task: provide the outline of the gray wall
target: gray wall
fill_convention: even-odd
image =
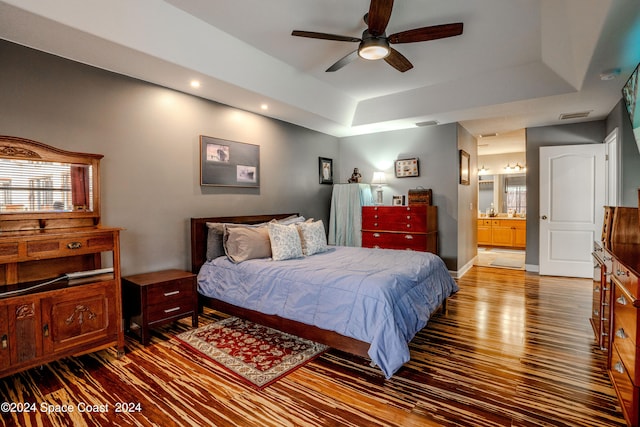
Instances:
[[[526,175],[527,195],[527,231],[526,257],[525,264],[530,265],[539,265],[539,186],[539,148],[545,146],[602,143],[606,135],[605,124],[604,120],[591,122],[531,128],[526,129],[526,161],[527,171]]]
[[[29,138],[67,150],[102,154],[102,221],[104,225],[122,227],[122,268],[125,275],[165,268],[190,268],[189,217],[269,213],[296,212],[328,222],[331,186],[319,184],[318,156],[333,158],[337,167],[338,143],[337,138],[264,117],[46,54],[0,40],[0,91],[3,101],[0,105],[0,134]],[[205,135],[260,145],[261,185],[260,190],[199,186],[199,135]]]
[[[477,228],[478,206],[477,143],[476,138],[461,126],[458,126],[458,148],[464,150],[470,154],[470,179],[469,185],[458,185],[458,231],[457,240],[458,244],[457,257],[457,266],[456,270],[460,270],[468,263],[474,260],[477,253]]]
[[[621,174],[621,199],[618,204],[621,206],[634,207],[638,207],[638,189],[640,186],[640,153],[639,149],[640,145],[636,143],[633,133],[631,122],[627,114],[624,103],[621,99],[620,101],[608,116],[606,123],[606,129],[607,135],[617,128],[618,129],[619,147],[621,151],[621,163],[619,166]]]
[[[342,182],[346,182],[355,167],[359,168],[364,182],[370,182],[374,171],[383,171],[386,175],[387,184],[384,188],[384,203],[390,206],[392,195],[408,195],[408,190],[420,187],[433,189],[433,204],[438,206],[439,236],[439,252],[450,270],[458,270],[458,158],[457,137],[459,125],[455,124],[441,125],[341,138],[339,142],[340,174]],[[396,178],[394,172],[394,160],[412,157],[418,157],[420,162],[420,177]]]

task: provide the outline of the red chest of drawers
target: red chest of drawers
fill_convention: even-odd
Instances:
[[[437,206],[419,205],[421,206],[366,206],[362,208],[362,247],[410,250],[437,253]]]

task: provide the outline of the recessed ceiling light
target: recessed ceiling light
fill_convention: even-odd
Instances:
[[[197,80],[192,80],[190,84],[191,86],[191,87],[195,88],[199,88],[200,86],[200,82]]]
[[[268,110],[269,107],[268,104],[262,103],[264,104],[261,104],[260,108],[263,110]]]

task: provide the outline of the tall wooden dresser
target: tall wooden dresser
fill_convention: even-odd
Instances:
[[[100,155],[69,152],[21,138],[0,136],[0,266],[0,377],[47,363],[62,357],[81,354],[115,346],[119,355],[124,354],[120,273],[119,229],[100,226],[99,167]],[[103,261],[112,266],[103,268]]]
[[[412,205],[408,206],[366,206],[362,208],[362,247],[411,250],[427,252],[438,253],[437,240],[438,223],[437,218],[437,207],[432,205]]]
[[[610,278],[609,304],[610,308],[608,358],[608,371],[617,394],[627,423],[632,426],[640,426],[640,274],[640,223],[639,208],[615,207],[609,235],[610,242],[603,242],[610,249],[604,249],[602,253],[609,253],[611,261],[611,274],[602,279],[603,287],[607,286],[604,281]]]

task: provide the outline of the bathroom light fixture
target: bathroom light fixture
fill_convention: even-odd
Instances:
[[[488,173],[489,169],[485,168],[484,164],[478,171],[478,172],[480,175]]]
[[[377,186],[376,191],[376,205],[383,205],[383,190],[381,186],[386,185],[386,178],[384,172],[378,171],[379,172],[374,172],[371,184]]]

